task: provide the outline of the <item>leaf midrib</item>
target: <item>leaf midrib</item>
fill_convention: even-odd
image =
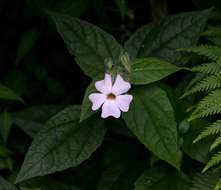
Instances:
[[[70,138],[73,134],[69,132],[68,131],[66,135],[63,136],[67,136],[67,138],[63,138],[65,139],[59,143],[55,145],[51,148],[50,149],[50,150],[46,152],[48,153],[46,153],[37,161],[24,171],[23,170],[23,174],[24,172],[26,173],[25,171],[28,171],[34,167],[35,167],[36,163],[38,163],[43,159],[49,154],[54,151],[56,147],[58,147],[62,145],[66,142],[66,140]],[[56,129],[66,124],[68,124],[73,122],[76,120],[71,120],[73,121],[70,121],[66,123],[58,124],[60,125],[56,126]],[[78,126],[75,130],[73,129],[72,128],[72,132],[74,132],[78,130],[78,129],[82,127],[79,124],[79,128]],[[20,176],[17,181],[16,179],[16,182],[18,182],[24,179],[25,179],[27,178],[23,177],[20,179],[19,180]],[[54,130],[54,128],[49,129],[47,132],[50,132],[50,130]],[[78,120],[75,121],[78,122]]]
[[[164,147],[171,159],[172,160],[174,161],[174,160],[173,156],[172,156],[170,151],[169,150],[167,146],[166,146],[161,134],[159,132],[158,127],[154,127],[156,131],[160,138],[160,140],[162,143]],[[149,115],[151,115],[149,109],[144,100],[140,97],[139,96],[140,101],[143,105],[144,106],[146,111],[147,111]],[[152,103],[153,101],[155,106],[156,104],[158,108],[161,108],[158,103],[159,102],[157,102],[153,99],[152,98],[150,102]],[[158,110],[160,110],[164,113],[166,114],[164,114],[168,119],[168,117],[164,110],[160,109]],[[153,123],[155,124],[155,122],[153,122],[153,120],[151,116],[150,118],[152,122]],[[170,121],[170,118],[169,119]],[[176,159],[175,161],[176,162]]]
[[[199,19],[198,19],[194,22],[193,22],[182,30],[182,31],[175,34],[174,36],[162,43],[160,43],[160,46],[155,48],[156,49],[152,49],[150,53],[151,55],[156,54],[154,53],[158,50],[164,49],[169,42],[173,40],[179,35],[183,33],[190,28],[191,28],[192,25],[194,25],[194,23],[197,23]],[[142,57],[142,55],[139,55],[143,52],[140,50],[142,50],[140,47],[137,53],[137,56],[135,57]],[[142,43],[140,44],[144,44],[147,40],[149,36],[146,36]],[[158,25],[155,25],[150,32],[152,32],[157,26]],[[142,47],[142,46],[143,45],[139,46]],[[194,16],[193,14],[192,17]]]

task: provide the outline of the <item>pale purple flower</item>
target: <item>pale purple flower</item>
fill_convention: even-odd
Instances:
[[[92,103],[92,110],[98,110],[102,105],[102,112],[101,116],[102,118],[106,118],[110,116],[112,116],[116,118],[119,118],[121,114],[121,110],[122,112],[126,112],[129,110],[129,106],[133,98],[133,96],[131,95],[125,94],[131,87],[130,83],[125,81],[122,77],[118,74],[114,83],[113,85],[112,83],[111,74],[105,74],[105,76],[104,80],[98,81],[95,84],[96,89],[100,92],[96,93],[89,94],[89,98]]]

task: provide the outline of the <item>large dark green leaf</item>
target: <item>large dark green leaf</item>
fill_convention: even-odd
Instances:
[[[43,176],[47,174],[53,173],[57,171],[61,171],[71,167],[75,167],[83,161],[89,158],[92,153],[100,146],[103,140],[104,136],[106,130],[101,119],[95,118],[91,118],[80,125],[79,122],[80,114],[80,110],[77,106],[73,106],[65,109],[50,119],[37,135],[34,140],[27,154],[24,162],[16,181],[18,182],[34,177],[39,176]]]
[[[193,46],[198,41],[200,34],[203,30],[206,22],[211,11],[211,9],[207,10],[196,12],[192,12],[175,15],[169,16],[164,19],[160,22],[155,24],[153,23],[145,26],[141,28],[126,42],[125,47],[126,49],[132,57],[146,57],[151,56],[163,58],[169,61],[178,65],[184,64],[181,61],[182,53],[175,51],[179,48]]]
[[[136,59],[133,63],[131,67],[131,82],[134,84],[148,84],[162,79],[165,77],[182,69],[181,67],[178,67],[163,60],[155,58],[145,58],[141,59]]]
[[[76,56],[76,59],[79,65],[85,74],[93,78],[97,78],[99,75],[103,75],[106,70],[105,65],[105,60],[110,57],[115,64],[118,63],[120,55],[123,51],[122,47],[118,43],[113,37],[105,32],[99,28],[87,22],[72,17],[59,14],[53,14],[50,14],[56,25],[58,31],[62,37],[67,46],[69,50],[70,54]]]
[[[138,179],[135,184],[135,190],[164,190],[162,189],[171,190],[189,190],[191,184],[189,179],[184,175],[175,171],[170,168],[163,167],[159,167],[157,168],[153,168],[144,172]]]
[[[98,189],[99,190],[117,190],[121,189],[130,190],[134,190],[134,183],[137,178],[143,171],[143,165],[137,162],[131,162],[129,166],[128,163],[123,163],[119,162],[118,164],[112,164],[108,167],[102,172],[101,179],[99,180]]]
[[[211,143],[216,139],[212,138],[208,138],[202,141],[196,142],[198,143],[193,143],[193,142],[196,138],[209,124],[209,122],[205,120],[195,120],[191,122],[191,124],[190,128],[188,131],[184,136],[183,151],[193,159],[194,159],[200,162],[205,163],[209,160],[210,156],[209,151],[210,153],[210,149]]]
[[[0,178],[0,189],[3,190],[18,190],[17,187],[7,181],[1,177]]]
[[[39,106],[35,106],[18,111],[13,114],[13,122],[18,126],[27,134],[32,137],[34,137],[36,134],[47,120],[54,115],[63,108],[63,106],[45,105],[41,105]]]
[[[130,108],[129,112],[125,113],[123,116],[126,122],[127,126],[137,137],[145,146],[153,152],[160,158],[166,161],[175,167],[179,169],[179,163],[177,141],[177,131],[175,118],[173,109],[169,100],[166,93],[161,89],[155,86],[148,87],[147,86],[143,87],[136,88],[132,91],[133,97],[133,102]]]

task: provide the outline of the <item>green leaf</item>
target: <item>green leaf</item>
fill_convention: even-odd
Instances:
[[[74,167],[90,157],[90,156],[101,144],[103,140],[105,133],[106,129],[103,124],[102,120],[95,118],[91,118],[80,125],[79,122],[80,114],[80,110],[77,106],[72,106],[65,109],[50,119],[37,135],[34,140],[27,154],[21,169],[16,180],[18,182],[32,178],[38,176],[42,176],[67,169],[71,167]]]
[[[63,106],[45,105],[38,105],[40,106],[35,106],[21,110],[17,112],[13,113],[13,123],[19,127],[27,134],[32,137],[34,137],[36,134],[47,120],[51,117],[53,116],[63,108]]]
[[[213,1],[205,0],[192,0],[195,6],[200,9],[206,9],[204,8],[214,7],[219,10],[221,9],[221,2],[218,0],[211,0]]]
[[[120,163],[115,163],[110,165],[106,168],[104,170],[101,175],[101,179],[99,180],[98,189],[99,190],[117,190],[121,189],[130,190],[134,190],[134,183],[137,178],[143,171],[143,165],[137,162],[131,162],[130,164],[123,162],[124,163],[118,162]]]
[[[0,176],[0,189],[3,190],[18,190],[17,187],[7,181]]]
[[[135,190],[162,190],[166,188],[166,190],[187,190],[189,189],[191,184],[190,181],[184,174],[171,170],[171,168],[161,167],[157,167],[159,168],[153,168],[146,171],[139,177],[135,184]]]
[[[69,50],[70,54],[76,56],[77,62],[85,74],[93,78],[97,78],[98,76],[103,74],[106,70],[105,61],[109,57],[116,64],[119,60],[121,54],[124,50],[113,37],[105,32],[99,28],[87,22],[68,16],[54,13],[50,13],[51,16],[56,25],[57,29],[67,46]]]
[[[199,142],[195,143],[193,143],[193,142],[200,133],[209,125],[208,121],[204,120],[195,120],[191,122],[191,125],[188,132],[184,135],[184,138],[183,151],[193,159],[194,159],[200,162],[205,163],[209,160],[210,156],[209,152],[210,146],[213,141],[213,138],[209,138]]]
[[[148,84],[154,82],[155,82],[164,78],[171,74],[172,74],[184,68],[178,67],[163,60],[155,58],[146,58],[142,59],[136,59],[133,63],[131,69],[131,82],[134,84]]]
[[[78,17],[79,16],[91,5],[91,1],[89,0],[65,0],[61,1],[56,2],[58,3],[52,2],[52,3],[47,5],[47,9],[51,11],[53,11]]]
[[[175,51],[179,48],[189,47],[195,45],[199,38],[200,34],[203,30],[205,26],[207,20],[212,9],[202,11],[185,13],[169,16],[164,19],[158,23],[152,23],[142,27],[133,35],[131,37],[126,43],[125,46],[126,49],[133,58],[139,58],[151,56],[163,58],[170,62],[179,65],[185,64],[183,60],[181,61],[182,56],[181,52]]]
[[[221,176],[221,174],[219,170],[215,170],[215,171],[208,172],[203,174],[201,173],[197,173],[193,176],[192,183],[192,188],[191,186],[190,190],[218,190],[220,189],[215,189],[215,187]]]
[[[166,161],[178,169],[179,167],[177,131],[175,118],[173,109],[169,100],[166,93],[161,89],[155,86],[145,86],[136,88],[132,91],[133,97],[133,102],[128,113],[122,114],[126,122],[127,126],[147,148],[154,153],[161,159]]]
[[[84,96],[82,104],[81,112],[80,121],[81,122],[86,119],[88,118],[95,113],[96,113],[96,112],[92,110],[92,106],[90,101],[89,99],[89,95],[92,93],[98,91],[95,88],[95,81],[92,81],[90,85],[88,86],[84,95]]]
[[[38,16],[45,17],[48,11],[53,11],[78,17],[79,16],[92,4],[90,0],[66,0],[58,1],[40,0],[26,0],[26,2],[30,10],[31,14]]]
[[[34,46],[37,42],[40,36],[40,30],[37,28],[33,28],[29,29],[30,30],[25,31],[20,40],[17,52],[16,61],[16,63],[19,63],[23,58]]]
[[[4,142],[5,144],[7,140],[11,130],[12,123],[12,119],[10,113],[9,113],[6,111],[5,111],[1,113],[0,116],[0,132]]]
[[[15,92],[7,87],[0,84],[0,99],[8,100],[17,101],[24,102]]]
[[[30,92],[29,87],[28,81],[28,77],[24,70],[18,69],[14,70],[10,70],[10,71],[4,79],[4,83],[7,87],[11,89],[18,95],[22,97],[23,96],[28,96],[26,95]]]
[[[76,187],[72,185],[59,183],[57,182],[52,182],[54,183],[49,183],[42,186],[41,189],[42,190],[81,190],[81,188]]]

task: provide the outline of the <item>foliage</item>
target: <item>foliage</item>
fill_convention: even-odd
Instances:
[[[209,172],[205,171],[221,161],[220,144],[221,120],[217,117],[220,113],[221,79],[220,27],[207,27],[207,22],[214,11],[210,8],[196,11],[193,6],[189,12],[171,11],[172,14],[158,20],[147,15],[141,15],[137,5],[146,11],[150,5],[149,14],[154,16],[153,12],[159,12],[158,8],[163,4],[160,0],[155,2],[118,0],[112,1],[97,0],[93,1],[85,0],[23,0],[13,3],[3,0],[0,16],[6,16],[2,29],[2,45],[0,44],[0,62],[1,66],[0,85],[0,190],[133,190],[195,190],[200,189],[211,190],[220,188],[220,167]],[[88,96],[96,91],[95,83],[103,79],[105,73],[111,74],[114,81],[119,73],[132,86],[128,93],[134,96],[129,109],[119,119],[113,118],[101,119],[99,110],[94,112]],[[207,162],[203,174],[198,174]],[[186,109],[192,110],[190,119]],[[198,65],[198,61],[204,61],[206,64]],[[189,64],[195,64],[193,68],[189,69]],[[205,45],[197,45],[204,41]],[[216,26],[217,19],[212,23]],[[194,103],[200,98],[199,104]],[[192,78],[193,73],[199,73]],[[160,6],[153,7],[160,2]],[[13,11],[6,9],[12,7]]]
[[[206,93],[206,96],[201,99],[197,104],[195,108],[190,117],[190,120],[220,114],[220,107],[221,103],[220,98],[220,88],[221,82],[219,76],[221,69],[219,68],[221,56],[221,51],[220,53],[221,48],[217,44],[211,45],[198,46],[191,48],[186,49],[186,51],[196,53],[205,56],[210,60],[215,61],[213,62],[194,67],[191,69],[195,72],[206,73],[206,74],[201,80],[196,82],[192,87],[193,88],[188,89],[184,95],[185,96],[195,93],[204,92]],[[217,134],[216,138],[210,147],[210,151],[215,150],[219,152],[214,154],[214,155],[202,171],[204,172],[210,168],[220,163],[221,159],[221,154],[217,149],[221,143],[220,132],[220,120],[218,119],[207,128],[195,139],[195,143],[209,136]],[[219,28],[218,27],[215,31],[214,27],[213,29],[209,29],[206,33],[209,37],[214,35]]]

